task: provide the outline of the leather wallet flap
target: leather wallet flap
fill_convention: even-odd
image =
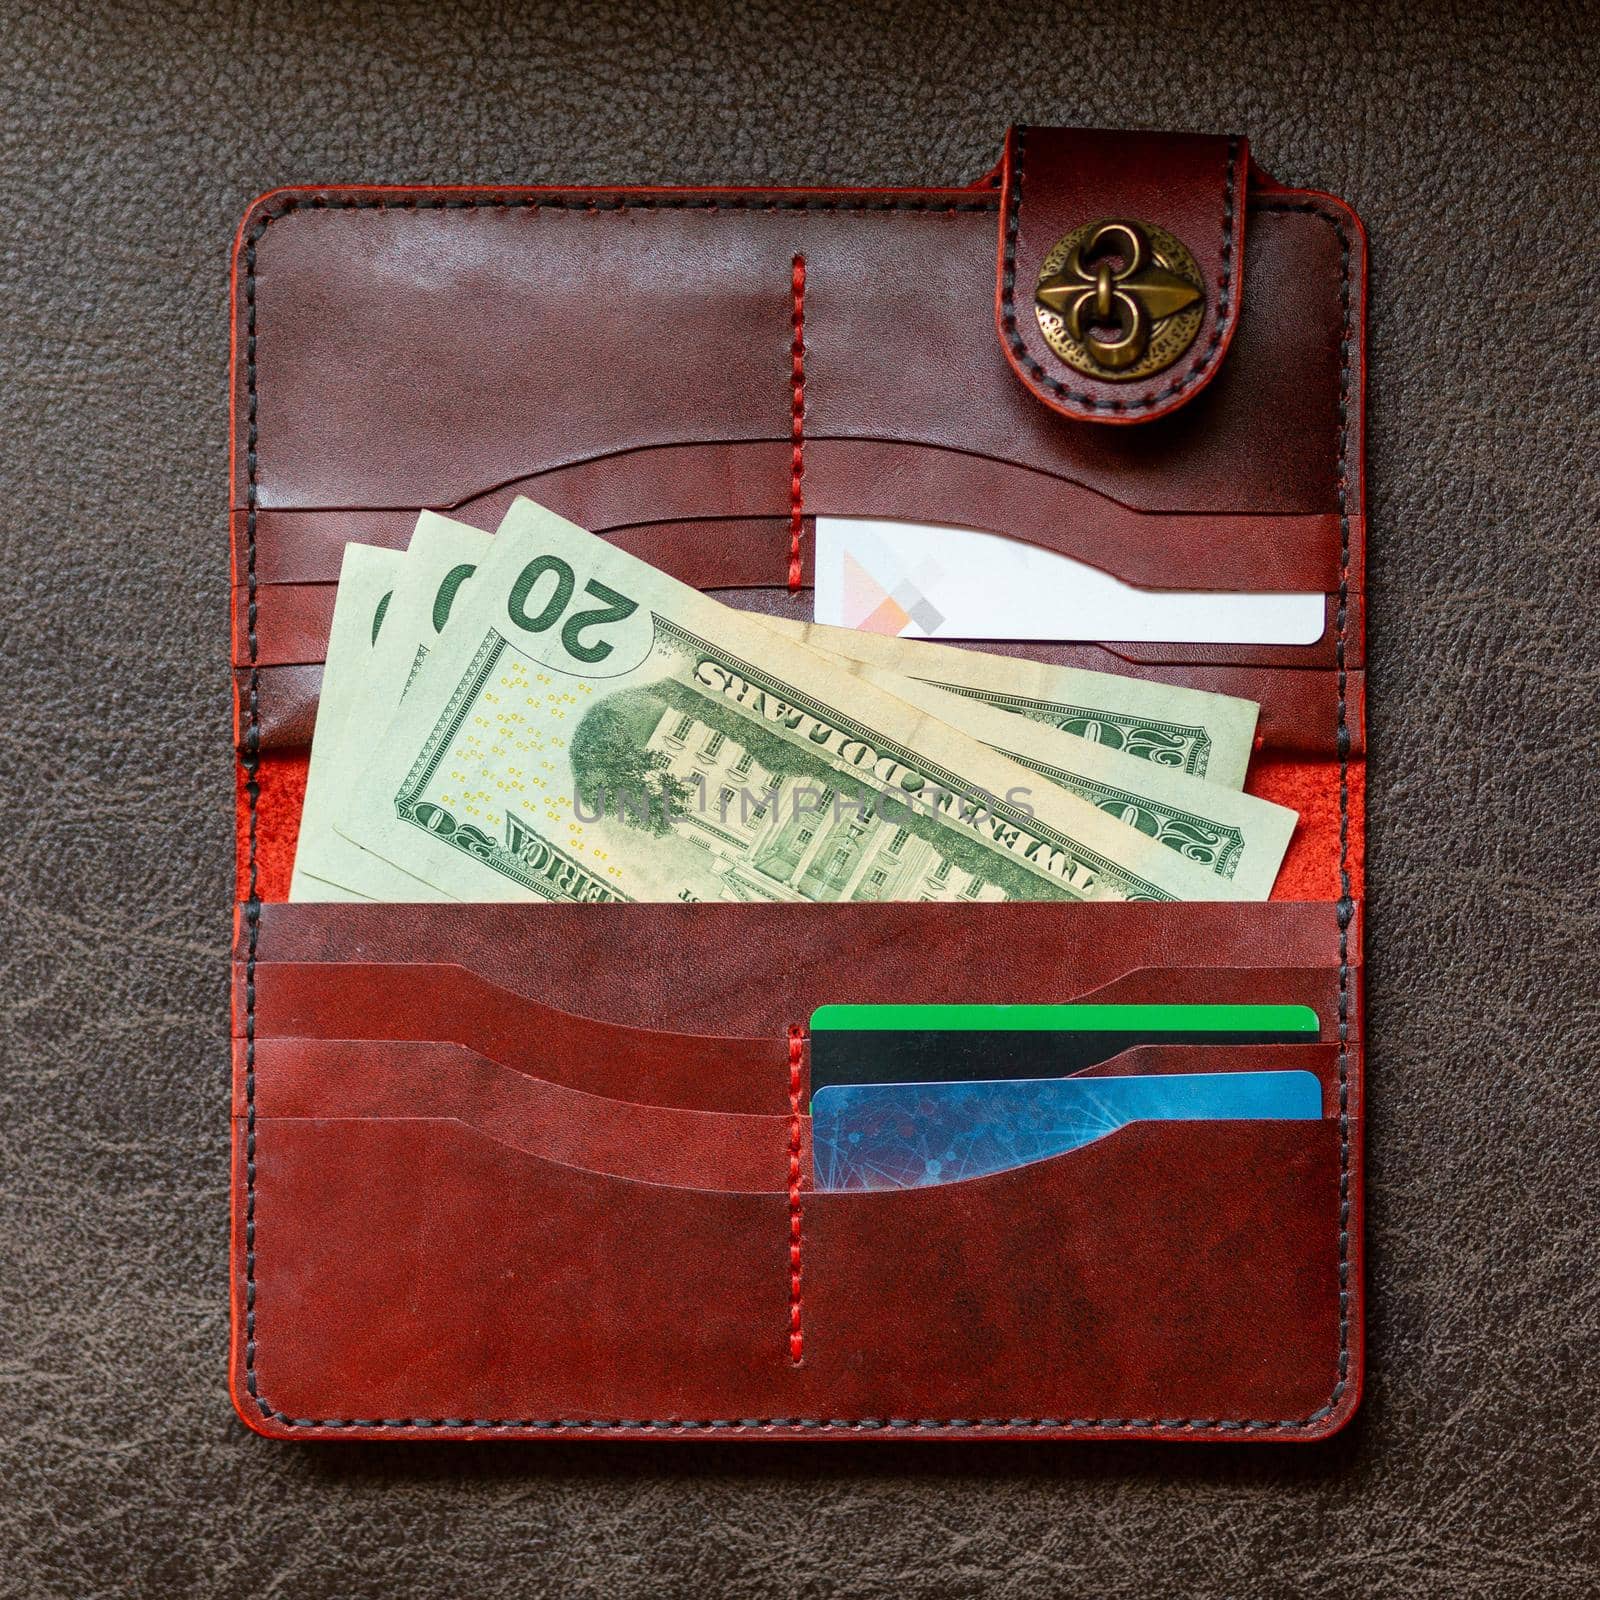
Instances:
[[[1167,415],[1205,387],[1223,361],[1240,315],[1248,144],[1242,137],[1017,127],[1008,136],[1001,174],[996,317],[1001,346],[1017,375],[1044,404],[1075,420],[1126,425]]]
[[[424,506],[490,530],[521,492],[682,580],[753,608],[802,615],[815,570],[815,519],[830,516],[941,523],[1004,535],[1087,562],[1136,587],[1325,595],[1326,629],[1314,645],[1051,642],[1024,653],[1258,700],[1264,749],[1314,759],[1362,747],[1364,241],[1358,219],[1335,198],[1279,185],[1228,139],[1034,130],[1010,141],[1007,162],[976,184],[919,191],[304,187],[265,194],[243,218],[235,255],[234,652],[241,745],[291,751],[309,745],[340,553],[347,540],[401,548]],[[1018,377],[991,323],[991,262],[1014,194],[1018,320],[1068,380],[1033,307],[1045,258],[1084,222],[1137,221],[1183,240],[1205,300],[1191,345],[1162,376],[1104,381],[1118,405],[1195,373],[1165,415],[1136,427],[1086,426]],[[1083,257],[1097,303],[1101,266],[1122,267],[1113,238]],[[1140,301],[1172,318],[1181,292],[1157,280]],[[649,337],[621,309],[648,306]]]

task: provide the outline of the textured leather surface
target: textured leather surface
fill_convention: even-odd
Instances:
[[[606,19],[573,8],[513,23],[433,6],[263,17],[230,4],[109,20],[87,5],[16,23],[0,150],[11,203],[0,244],[4,706],[4,1106],[0,1116],[1,1594],[49,1596],[519,1594],[1341,1594],[1585,1595],[1600,1581],[1592,1465],[1594,1176],[1585,1138],[1595,915],[1585,733],[1598,719],[1585,614],[1597,496],[1575,420],[1595,413],[1593,340],[1567,291],[1575,196],[1589,171],[1596,47],[1581,13],[1528,4],[1473,18],[1422,3],[1391,14],[1260,3],[1211,19],[1202,54],[1190,30],[1143,31],[1133,11],[1095,10],[1094,73],[1064,77],[1053,30],[1024,10],[818,7],[805,23],[757,7]],[[245,199],[275,182],[323,179],[927,181],[989,162],[996,130],[1010,120],[1242,128],[1275,174],[1349,197],[1374,237],[1371,484],[1375,763],[1370,1264],[1372,1367],[1365,1409],[1345,1435],[1313,1450],[631,1447],[287,1451],[247,1435],[223,1393],[225,915],[231,868],[228,682],[215,646],[230,604],[221,573],[225,241]],[[1489,329],[1511,323],[1543,342],[1538,371],[1517,371]]]
[[[1239,670],[1275,657],[1255,646],[1163,647],[1182,681],[1206,688],[1228,667],[1231,688],[1260,702],[1265,746],[1333,754],[1335,718],[1302,712],[1306,694],[1334,706],[1334,615],[1347,539],[1360,595],[1362,532],[1341,519],[1341,481],[1361,523],[1360,404],[1364,251],[1358,221],[1336,201],[1249,181],[1244,141],[1179,134],[1113,134],[1034,128],[1027,202],[987,189],[786,191],[285,189],[266,194],[242,220],[236,266],[235,665],[262,668],[248,689],[262,749],[309,719],[289,698],[324,652],[332,585],[285,578],[343,539],[390,536],[428,505],[492,529],[519,491],[599,533],[618,529],[682,581],[749,600],[810,577],[809,519],[785,517],[801,478],[806,513],[962,521],[1086,557],[1128,582],[1328,594],[1330,629],[1319,650],[1288,653],[1301,672]],[[1103,214],[1120,194],[1126,211],[1160,218],[1195,241],[1209,290],[1197,346],[1168,374],[1127,385],[1094,382],[1076,399],[1038,361],[1066,370],[1034,333],[1019,334],[1008,291],[1071,219]],[[796,395],[804,417],[798,479],[789,436]],[[992,325],[997,237],[1002,265],[1000,347]],[[1359,603],[1343,665],[1362,668]],[[634,311],[648,301],[649,338]]]
[[[1361,1238],[1359,925],[1350,931],[1353,1003],[1344,1009],[1332,905],[1021,905],[818,905],[495,906],[271,905],[241,930],[235,992],[253,990],[253,1065],[236,1036],[235,1119],[254,1166],[234,1215],[237,1272],[233,1386],[249,1422],[285,1437],[427,1430],[468,1437],[685,1419],[698,1430],[909,1432],[1119,1434],[1163,1426],[1197,1436],[1323,1434],[1347,1418],[1360,1391],[1360,1249],[1340,1306],[1341,1084],[1353,1119],[1350,1231]],[[1009,1000],[1272,1000],[1315,1007],[1328,1040],[1351,1018],[1348,1060],[1332,1045],[1325,1121],[1141,1129],[994,1179],[895,1196],[801,1193],[808,1161],[802,1028],[820,1002],[963,1002],[995,994],[995,964],[973,952],[1004,951]],[[642,1059],[645,1082],[594,1068],[594,1055]],[[1246,1064],[1250,1049],[1214,1047],[1216,1071]],[[771,952],[771,964],[726,958],[733,951]],[[659,1084],[673,1109],[644,1103]]]

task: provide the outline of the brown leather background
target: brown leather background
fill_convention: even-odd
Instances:
[[[0,106],[0,651],[0,1596],[619,1596],[1586,1595],[1600,1586],[1595,1478],[1596,1310],[1594,729],[1600,722],[1592,639],[1596,353],[1581,194],[1594,175],[1595,29],[1578,7],[1370,8],[1259,3],[1141,20],[1130,6],[962,7],[549,7],[515,19],[438,5],[142,8],[0,7],[8,58]],[[1240,128],[1279,179],[1333,189],[1358,207],[1372,236],[1370,1130],[1371,1361],[1366,1407],[1347,1433],[1320,1447],[733,1446],[285,1447],[246,1434],[224,1394],[231,775],[225,504],[226,247],[245,201],[269,184],[331,180],[928,182],[965,178],[992,164],[1007,121]]]

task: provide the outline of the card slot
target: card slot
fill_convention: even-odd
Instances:
[[[724,1055],[771,1064],[787,1053],[776,1033],[745,1037],[641,1027],[573,1014],[488,980],[458,963],[257,961],[258,1030],[311,1037],[426,1038],[462,1044],[538,1074],[616,1098],[639,1098],[626,1092],[637,1073],[647,1070],[657,1044],[671,1053],[705,1047],[716,1072]],[[1322,968],[1167,966],[1136,968],[1094,987],[1067,989],[1041,999],[1005,992],[1005,1003],[1211,1004],[1275,1004],[1311,1006],[1327,1028],[1336,1015],[1338,976]],[[904,991],[906,1004],[985,1003],[1000,991],[943,983]],[[656,1091],[670,1094],[666,1100],[645,1097],[645,1103],[676,1104],[693,1089],[671,1077]],[[772,1030],[805,1025],[814,1006],[784,1025],[773,1012]],[[857,1001],[858,986],[839,985],[848,1003],[886,1003],[881,999]],[[357,1024],[375,1031],[351,1034]],[[473,1037],[457,1037],[465,1026]]]
[[[250,1342],[236,1316],[233,1387],[243,1419],[263,1431],[303,1438],[320,1423],[345,1436],[361,1421],[492,1418],[494,1422],[767,1415],[788,1360],[787,1196],[656,1186],[547,1161],[456,1122],[431,1118],[259,1120],[254,1141],[252,1276],[237,1292],[251,1301]],[[244,1221],[236,1216],[235,1259],[242,1261]]]
[[[1322,1087],[1324,1116],[1338,1115],[1340,1045],[1320,1042],[1303,1044],[1209,1045],[1178,1045],[1140,1044],[1068,1075],[1079,1078],[1145,1075],[1301,1070],[1315,1073]],[[1349,1080],[1352,1046],[1346,1045],[1345,1076]]]
[[[491,533],[519,489],[511,488],[454,508],[433,505],[383,510],[264,510],[257,516],[257,586],[330,584],[338,580],[344,545],[351,541],[402,550],[408,546],[419,512],[434,509]],[[727,546],[712,554],[713,571],[722,571],[725,563],[744,561],[747,549],[764,550],[766,566],[772,568],[771,548],[781,542],[786,554],[790,533],[789,509],[785,500],[765,516],[653,516],[617,524],[600,521],[587,524],[593,532],[612,539],[653,562],[660,552],[670,561],[673,547]],[[761,581],[785,581],[769,572]]]
[[[888,1407],[908,1416],[1234,1419],[1331,1431],[1355,1405],[1340,1363],[1357,1331],[1341,1320],[1340,1139],[1339,1122],[1139,1123],[1055,1158],[984,1178],[915,1190],[806,1196],[806,1362],[851,1415]]]
[[[316,504],[309,496],[277,498],[257,514],[257,541],[284,540],[289,549],[312,546],[328,538],[363,539],[372,534],[379,543],[394,535],[397,522],[427,507],[492,530],[516,496],[526,495],[596,533],[640,525],[754,519],[789,519],[789,440],[781,402],[769,415],[774,428],[753,427],[741,435],[708,428],[696,435],[610,442],[588,449],[565,444],[536,466],[510,464],[479,487],[457,482],[411,480],[414,493],[403,500],[392,494],[378,494],[357,508]],[[378,487],[386,491],[405,479],[393,477]]]
[[[820,420],[806,442],[806,506],[815,515],[866,517],[921,524],[933,521],[1018,539],[1086,562],[1128,583],[1148,587],[1205,590],[1332,593],[1339,587],[1341,532],[1337,507],[1285,510],[1213,509],[1176,498],[1161,506],[1125,504],[1070,469],[1055,471],[925,438],[839,437]]]
[[[256,1122],[252,1280],[253,1341],[236,1334],[234,1388],[253,1427],[299,1436],[446,1418],[477,1419],[487,1431],[540,1431],[566,1422],[626,1428],[630,1419],[815,1418],[1054,1419],[1063,1431],[1124,1430],[1137,1419],[1176,1420],[1204,1432],[1224,1422],[1311,1436],[1337,1428],[1356,1398],[1339,1374],[1360,1330],[1340,1321],[1340,1235],[1326,1223],[1339,1204],[1338,1123],[1136,1124],[1065,1156],[971,1182],[886,1194],[788,1194],[664,1186],[544,1159],[458,1121],[435,1118],[263,1117]],[[798,1215],[804,1270],[792,1279],[788,1244]]]
[[[512,1070],[597,1097],[691,1111],[784,1114],[789,1110],[789,1047],[782,1029],[763,1037],[711,1036],[632,1026],[570,1012],[496,984],[457,964],[346,961],[300,962],[257,961],[254,972],[256,1036],[405,1042],[433,1041],[462,1047]]]
[[[593,1094],[534,1076],[459,1045],[429,1041],[370,1041],[260,1037],[255,1048],[257,1122],[289,1118],[376,1121],[416,1119],[454,1121],[524,1153],[564,1165],[649,1184],[720,1191],[788,1192],[792,1145],[801,1144],[791,1115],[750,1115],[639,1104]]]
[[[1326,1037],[1337,1021],[1341,951],[1350,964],[1343,983],[1350,992],[1361,956],[1359,915],[1342,933],[1331,902],[1011,904],[914,903],[795,905],[444,905],[268,904],[238,923],[237,958],[253,958],[260,1008],[268,967],[288,963],[434,965],[441,953],[486,982],[564,1012],[604,1019],[606,1026],[779,1042],[823,1003],[1059,1002],[1095,997],[1110,1000],[1306,1003],[1317,1007]],[[286,1014],[273,1032],[330,1032],[329,1028],[297,1028]],[[461,1039],[502,1059],[517,1059],[500,1049]],[[340,980],[332,973],[317,978],[333,995]],[[720,1109],[772,1110],[757,1103]],[[597,1080],[572,1085],[601,1091]],[[248,996],[236,993],[241,1017]]]

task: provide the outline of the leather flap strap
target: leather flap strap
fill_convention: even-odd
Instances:
[[[1038,398],[1068,418],[1129,425],[1165,415],[1201,391],[1223,361],[1240,313],[1248,145],[1243,137],[1014,127],[1008,136],[1002,171],[996,314],[1000,343],[1013,369]]]

